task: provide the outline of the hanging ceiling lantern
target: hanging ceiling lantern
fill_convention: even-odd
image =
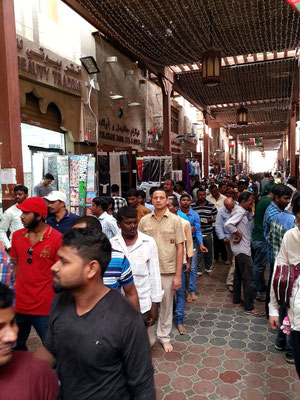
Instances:
[[[209,15],[210,25],[210,43],[209,47],[202,55],[202,80],[204,85],[210,86],[214,86],[220,83],[221,79],[221,52],[213,47],[213,24],[212,15],[210,11]]]
[[[237,111],[237,115],[236,113],[237,119],[237,125],[247,125],[248,123],[248,111],[245,107],[241,106]]]
[[[221,79],[221,52],[213,48],[210,48],[202,54],[202,76],[203,84],[207,85],[208,86],[214,86],[220,83]]]

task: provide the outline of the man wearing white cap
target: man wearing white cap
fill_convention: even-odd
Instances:
[[[63,234],[73,227],[74,222],[80,217],[75,214],[71,213],[66,209],[65,205],[67,199],[65,193],[58,191],[52,191],[49,195],[44,197],[48,203],[48,214],[46,223],[58,231]]]

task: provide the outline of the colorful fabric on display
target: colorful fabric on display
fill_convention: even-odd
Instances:
[[[85,207],[86,191],[87,181],[87,177],[88,157],[86,156],[79,156],[79,201],[80,215],[84,215]]]
[[[88,157],[87,177],[87,189],[86,187],[87,192],[92,192],[96,190],[96,186],[95,175],[96,177],[95,170],[95,164],[96,160],[95,157],[91,156]]]
[[[68,156],[58,156],[57,159],[57,163],[58,183],[58,190],[66,194],[67,200],[67,208],[70,204],[70,196],[69,175],[69,161]]]
[[[250,138],[250,143],[254,145],[255,143],[255,138]]]

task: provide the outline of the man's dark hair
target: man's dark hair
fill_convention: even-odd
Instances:
[[[127,197],[139,197],[140,194],[138,190],[133,188],[131,189],[129,189],[127,193]]]
[[[249,197],[254,195],[250,192],[248,191],[244,191],[246,192],[242,192],[239,196],[238,199],[238,203],[241,203],[243,201],[248,201]]]
[[[287,183],[294,186],[296,185],[296,177],[295,176],[291,176],[290,178],[289,176]]]
[[[48,173],[47,172],[44,176],[44,179],[49,179],[54,180],[54,176],[52,174]]]
[[[122,206],[118,211],[116,217],[117,221],[120,223],[122,222],[124,218],[137,218],[137,211],[133,207],[127,206]]]
[[[164,192],[167,198],[167,194],[165,190],[161,188],[156,187],[153,191],[152,193],[152,197],[153,196],[155,192],[160,191],[160,192]]]
[[[173,206],[178,208],[180,207],[177,197],[173,195],[169,196],[168,195],[168,199],[170,199],[172,203]]]
[[[199,187],[198,191],[197,189],[197,195],[198,193],[199,192],[206,192],[206,189],[203,187]]]
[[[12,290],[6,285],[2,283],[0,283],[0,309],[5,309],[12,306],[13,304],[14,295]]]
[[[91,201],[97,206],[101,206],[101,207],[103,211],[107,211],[108,209],[109,203],[106,197],[96,197]]]
[[[209,191],[212,192],[210,191],[214,189],[214,188],[218,189],[217,185],[213,184],[209,186]]]
[[[150,196],[152,196],[153,192],[159,188],[157,187],[151,187],[149,191]]]
[[[146,194],[144,190],[139,190],[138,193],[139,191],[139,195],[140,195],[142,199],[146,199]]]
[[[101,268],[101,276],[102,278],[111,259],[111,246],[110,242],[105,234],[99,231],[99,229],[87,228],[79,228],[75,229],[73,228],[65,233],[63,236],[62,246],[66,246],[75,248],[81,258],[87,261],[91,261],[95,260],[98,261]]]
[[[73,227],[79,224],[81,224],[85,223],[87,228],[98,229],[101,233],[102,231],[102,226],[100,221],[97,217],[93,216],[83,216],[77,219],[76,219],[72,226]]]
[[[300,196],[297,196],[295,202],[294,200],[292,211],[294,215],[295,215],[300,212]],[[294,196],[295,198],[295,195]]]
[[[185,193],[182,195],[181,194],[180,201],[184,198],[189,198],[191,201],[191,196],[189,194]]]
[[[18,192],[16,191],[21,191],[25,193],[23,194],[28,194],[28,188],[26,186],[19,184],[15,186],[13,190],[14,190],[14,193]]]
[[[218,187],[219,185],[219,189],[224,186],[228,187],[227,186],[227,184],[228,183],[223,182],[219,183]]]
[[[177,181],[176,184],[180,185],[180,186],[183,190],[185,187],[185,183],[182,181]]]
[[[266,177],[267,179],[270,175],[269,172],[264,172],[265,179]]]
[[[164,180],[166,181],[164,182],[169,181],[170,181],[172,186],[175,187],[175,181],[172,179],[168,178]]]
[[[299,191],[295,191],[292,196],[291,203],[292,208],[296,202],[297,202],[300,197],[300,193]]]
[[[118,192],[120,188],[119,185],[115,184],[114,183],[111,187],[111,192],[113,193]]]
[[[105,196],[105,197],[110,205],[112,205],[112,210],[114,210],[115,202],[113,198],[109,196]]]
[[[279,198],[283,196],[291,196],[292,194],[292,189],[287,186],[283,184],[276,184],[272,190],[273,195],[274,193],[274,199],[276,195]]]

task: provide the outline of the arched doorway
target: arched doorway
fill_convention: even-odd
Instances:
[[[21,108],[21,126],[22,148],[24,179],[24,184],[28,187],[30,195],[33,195],[33,189],[41,180],[45,173],[49,172],[56,178],[52,184],[53,188],[57,190],[57,170],[56,155],[65,153],[65,137],[64,132],[61,128],[61,115],[59,109],[54,103],[49,103],[46,114],[44,114],[40,111],[39,100],[32,92],[26,94],[26,102],[25,106]]]

